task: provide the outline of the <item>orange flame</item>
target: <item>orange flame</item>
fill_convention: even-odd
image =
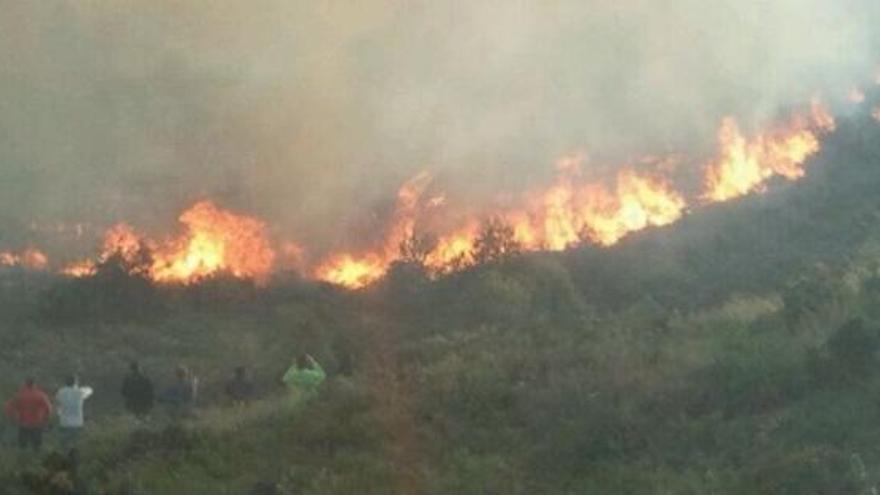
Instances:
[[[472,265],[474,261],[472,255],[476,239],[478,235],[479,227],[478,222],[471,222],[469,225],[451,234],[441,237],[426,258],[424,263],[425,267],[434,273],[446,273]]]
[[[613,196],[602,189],[590,188],[591,193],[587,197],[582,208],[585,229],[589,238],[599,244],[609,246],[616,243],[627,234],[652,226],[662,226],[672,223],[681,217],[686,206],[685,200],[662,179],[640,174],[631,169],[624,169],[618,174],[616,192]]]
[[[401,243],[413,234],[422,195],[433,178],[428,172],[423,171],[407,181],[398,190],[396,206],[391,225],[387,230],[382,246],[377,250],[358,255],[344,253],[331,256],[319,265],[314,271],[314,276],[320,280],[354,289],[361,288],[383,277],[392,263],[398,256]]]
[[[275,253],[267,236],[265,224],[259,220],[220,209],[209,201],[203,201],[194,205],[179,217],[179,221],[184,224],[186,232],[182,237],[165,243],[155,251],[151,274],[155,281],[170,281],[188,283],[207,276],[224,272],[238,278],[252,278],[258,281],[265,281],[271,272],[275,258]]]
[[[394,211],[376,243],[358,250],[328,254],[316,264],[310,264],[301,245],[290,242],[280,244],[276,255],[262,221],[221,209],[208,201],[198,202],[178,217],[184,228],[182,235],[162,241],[148,239],[126,224],[118,224],[105,233],[101,254],[94,261],[88,260],[64,267],[63,272],[76,277],[94,274],[99,264],[117,255],[156,282],[190,283],[219,272],[264,282],[276,267],[293,268],[313,278],[352,289],[362,288],[382,278],[401,256],[421,262],[431,275],[450,273],[475,264],[493,231],[484,229],[487,219],[505,224],[501,242],[517,244],[505,252],[567,249],[585,242],[609,247],[635,231],[674,223],[686,213],[689,204],[684,195],[675,189],[670,179],[683,159],[679,155],[644,159],[622,168],[613,176],[587,179],[581,169],[587,155],[580,153],[558,159],[556,180],[548,186],[527,192],[518,204],[503,197],[503,205],[468,213],[459,223],[424,238],[437,239],[433,244],[416,242],[421,227],[442,225],[449,227],[449,215],[439,220],[435,217],[449,213],[445,194],[425,195],[433,178],[425,171],[405,182],[398,190]],[[765,190],[767,181],[776,176],[795,181],[805,175],[804,162],[821,149],[820,137],[834,129],[836,121],[816,99],[807,110],[794,114],[788,122],[753,136],[744,136],[734,118],[723,118],[718,132],[719,154],[704,168],[702,202],[718,202]],[[12,254],[0,253],[0,265],[10,263]],[[873,113],[880,121],[880,106]]]
[[[362,288],[382,278],[388,270],[389,260],[372,253],[356,259],[350,254],[342,254],[331,257],[316,269],[315,274],[316,278],[330,283],[352,289]]]
[[[514,229],[514,238],[524,250],[546,250],[559,251],[589,240],[607,246],[614,244],[627,234],[652,226],[666,225],[678,219],[686,207],[686,201],[663,179],[658,176],[638,172],[629,166],[618,172],[614,188],[610,189],[600,182],[579,183],[581,155],[574,159],[564,159],[556,166],[560,173],[556,185],[534,195],[539,199],[533,201],[528,213],[516,211],[504,216]]]
[[[91,276],[95,274],[97,270],[97,267],[95,262],[91,260],[80,260],[67,265],[61,269],[61,274],[70,277],[79,278]]]
[[[220,209],[209,201],[201,201],[185,211],[178,219],[185,227],[185,233],[177,238],[159,242],[143,237],[127,224],[117,224],[106,232],[98,262],[105,262],[112,256],[117,255],[127,262],[137,265],[143,247],[153,258],[141,260],[148,265],[139,268],[151,279],[158,282],[170,282],[189,283],[214,274],[227,273],[238,278],[249,278],[259,281],[265,281],[271,272],[275,258],[275,253],[267,236],[265,224],[259,220]],[[95,273],[97,264],[89,259],[68,265],[62,272],[71,276],[87,276]]]
[[[47,270],[49,263],[48,257],[42,252],[36,249],[29,248],[17,254],[10,251],[6,251],[0,252],[0,266],[15,267],[23,267],[32,270]]]
[[[730,117],[724,119],[718,136],[721,148],[720,158],[706,169],[706,190],[702,198],[711,202],[725,201],[753,192],[764,191],[766,181],[775,176],[781,176],[789,180],[795,180],[805,176],[804,161],[820,150],[819,136],[834,129],[834,120],[820,104],[814,101],[809,118],[796,114],[787,127],[761,134],[748,141],[741,133],[736,121]]]

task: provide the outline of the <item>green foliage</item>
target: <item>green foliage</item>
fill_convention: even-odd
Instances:
[[[877,364],[877,352],[880,348],[880,328],[875,324],[870,324],[861,319],[854,319],[849,321],[832,335],[827,341],[827,350],[833,364],[842,370],[850,378],[857,378],[867,375]]]
[[[787,287],[782,293],[784,308],[784,317],[789,328],[794,329],[806,318],[815,316],[839,303],[845,292],[840,275],[822,266],[815,268],[810,276],[802,276],[795,282]]]

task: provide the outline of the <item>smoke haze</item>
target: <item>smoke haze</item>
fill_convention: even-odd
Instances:
[[[476,202],[549,180],[557,156],[584,148],[600,160],[623,160],[646,153],[707,152],[714,148],[719,119],[733,114],[747,129],[818,93],[841,99],[852,85],[870,81],[877,56],[880,8],[874,1],[756,0],[598,1],[594,0],[402,2],[373,0],[326,2],[275,0],[239,2],[0,0],[0,243],[15,245],[44,234],[43,225],[84,223],[88,243],[107,225],[122,220],[160,232],[169,229],[180,210],[204,197],[268,220],[277,234],[329,248],[369,231],[392,206],[397,185],[423,169],[431,170],[446,191],[463,201]]]

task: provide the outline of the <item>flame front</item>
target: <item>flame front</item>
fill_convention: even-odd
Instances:
[[[612,195],[601,189],[591,188],[592,193],[588,195],[582,208],[585,228],[588,237],[595,242],[604,246],[611,246],[628,234],[652,226],[661,226],[669,224],[679,219],[686,207],[686,201],[662,179],[636,173],[631,169],[625,169],[618,174],[616,193]]]
[[[735,120],[731,118],[724,118],[718,136],[720,147],[720,158],[706,169],[706,188],[703,199],[712,202],[726,201],[753,192],[764,191],[766,181],[775,176],[780,176],[792,181],[804,177],[803,163],[811,156],[820,150],[820,138],[822,134],[832,131],[835,125],[833,118],[818,103],[814,101],[810,116],[795,115],[788,126],[761,134],[748,141],[742,134]]]
[[[70,264],[62,270],[69,276],[93,275],[101,265],[116,256],[132,269],[157,282],[190,283],[221,272],[235,277],[266,281],[274,269],[292,269],[319,280],[353,289],[364,287],[382,278],[397,260],[420,263],[430,275],[446,274],[511,253],[542,250],[559,251],[585,243],[608,247],[639,230],[671,224],[681,218],[689,208],[689,201],[669,179],[685,160],[681,155],[649,158],[618,168],[614,176],[584,174],[585,153],[576,153],[556,161],[557,179],[547,186],[524,192],[517,201],[505,197],[502,206],[454,210],[443,191],[426,195],[433,176],[423,171],[404,183],[397,192],[395,207],[380,237],[368,246],[327,254],[312,265],[302,245],[287,241],[273,248],[263,221],[221,209],[209,201],[198,202],[180,215],[181,235],[160,241],[148,238],[126,224],[118,224],[105,233],[100,254],[94,259]],[[815,100],[807,110],[794,114],[788,121],[753,136],[745,136],[734,118],[723,118],[718,132],[719,154],[700,170],[704,190],[692,199],[694,204],[726,201],[764,189],[772,177],[795,180],[805,176],[804,163],[821,149],[821,137],[835,128],[834,118]],[[46,266],[45,257],[0,252],[0,265]],[[486,248],[493,240],[506,244]],[[880,109],[874,116],[880,121]]]

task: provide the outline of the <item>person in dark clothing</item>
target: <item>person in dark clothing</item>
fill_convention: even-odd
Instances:
[[[138,417],[144,417],[152,410],[155,398],[153,385],[150,379],[143,374],[137,362],[132,362],[130,366],[130,370],[123,381],[121,391],[125,404],[126,409],[131,413]]]
[[[170,407],[170,412],[176,416],[186,416],[192,413],[197,399],[198,384],[198,380],[185,366],[178,366],[175,372],[175,380],[174,384],[164,390],[159,399],[160,402]]]
[[[228,382],[225,387],[225,394],[236,404],[245,404],[249,402],[253,399],[254,391],[254,385],[247,377],[246,369],[243,365],[235,368],[233,379]]]

